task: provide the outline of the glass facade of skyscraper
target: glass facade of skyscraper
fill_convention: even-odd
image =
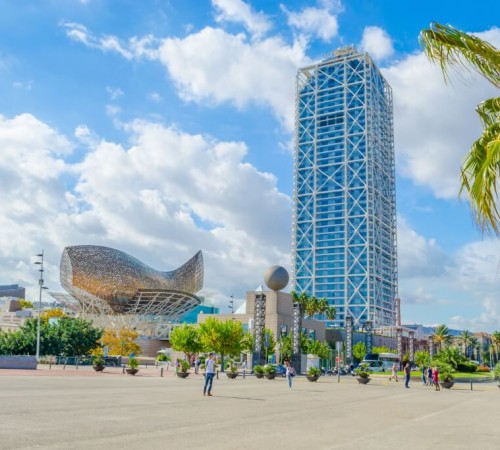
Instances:
[[[295,164],[292,287],[298,292],[305,292],[327,300],[337,308],[337,318],[328,325],[344,326],[346,315],[352,316],[355,327],[370,321],[374,327],[395,324],[394,302],[397,292],[396,226],[392,94],[390,88],[367,53],[360,54],[352,46],[334,52],[330,57],[318,64],[300,69],[297,76]]]

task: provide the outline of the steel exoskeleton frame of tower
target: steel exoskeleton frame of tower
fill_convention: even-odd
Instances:
[[[292,258],[292,289],[327,299],[337,309],[337,318],[328,325],[344,326],[346,315],[350,315],[356,328],[371,320],[373,326],[394,325],[395,317],[394,301],[397,295],[397,277],[395,175],[392,97],[391,89],[367,53],[358,53],[352,46],[336,51],[322,62],[299,70],[296,81],[296,116]]]

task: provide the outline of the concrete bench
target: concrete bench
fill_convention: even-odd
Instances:
[[[0,356],[0,369],[16,369],[37,370],[37,361],[35,356]]]

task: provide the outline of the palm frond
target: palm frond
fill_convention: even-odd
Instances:
[[[476,111],[480,117],[482,122],[485,127],[492,125],[496,122],[500,122],[500,97],[496,97],[484,101],[480,103],[476,109]]]
[[[500,51],[487,42],[473,35],[462,32],[449,25],[444,25],[432,22],[429,29],[422,30],[419,37],[419,43],[430,60],[439,64],[446,80],[449,80],[448,71],[448,67],[453,68],[464,68],[478,72],[491,82],[495,87],[500,87]]]
[[[465,190],[469,197],[469,201],[476,217],[476,221],[484,232],[491,231],[500,236],[500,215],[497,204],[498,200],[497,184],[500,176],[500,123],[496,122],[486,128],[482,135],[473,145],[462,166],[462,184],[460,190],[461,195]]]

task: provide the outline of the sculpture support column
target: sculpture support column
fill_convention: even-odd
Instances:
[[[409,331],[409,354],[410,362],[413,363],[414,361],[414,348],[415,336],[415,332],[413,331]]]
[[[353,332],[353,327],[352,318],[350,315],[346,315],[345,321],[346,333],[346,362],[350,365],[353,361],[352,354]]]
[[[254,342],[253,365],[260,365],[262,361],[262,357],[261,352],[262,347],[263,335],[265,327],[265,303],[266,297],[264,293],[260,292],[261,293],[256,293],[255,300],[254,317],[253,334]]]
[[[366,350],[367,354],[372,353],[372,340],[373,336],[372,334],[373,332],[372,321],[366,321],[364,325],[364,326],[366,333],[365,340]]]
[[[402,363],[403,354],[402,343],[402,328],[400,327],[396,327],[397,346],[397,350],[399,359],[400,367]]]
[[[300,342],[301,322],[300,307],[298,303],[293,303],[293,313],[292,336],[292,365],[297,373],[301,373],[301,361]]]

